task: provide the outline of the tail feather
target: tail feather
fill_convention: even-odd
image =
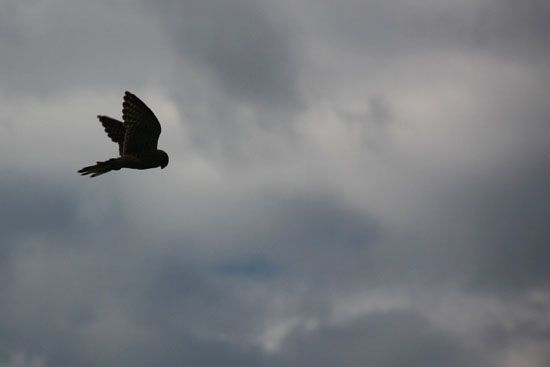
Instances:
[[[95,165],[88,166],[83,168],[78,171],[82,175],[90,175],[90,177],[94,177],[102,175],[109,172],[113,170],[119,170],[121,167],[119,163],[119,158],[113,158],[102,162],[98,161]]]

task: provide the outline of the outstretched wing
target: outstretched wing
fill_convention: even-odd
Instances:
[[[125,130],[125,134],[123,148],[123,154],[127,154],[138,155],[144,152],[156,150],[158,141],[161,131],[160,123],[154,114],[140,99],[130,92],[126,91],[124,96],[123,107],[123,117]]]
[[[121,121],[108,117],[109,116],[97,115],[98,118],[102,124],[107,134],[111,140],[119,145],[119,154],[122,155],[126,129]]]

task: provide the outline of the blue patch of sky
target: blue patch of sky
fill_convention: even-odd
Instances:
[[[234,277],[242,277],[263,280],[271,279],[280,272],[280,268],[270,260],[263,256],[252,256],[248,257],[225,262],[215,266],[215,272],[220,275]]]

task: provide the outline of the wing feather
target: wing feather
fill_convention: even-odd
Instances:
[[[109,116],[97,115],[98,118],[102,124],[106,133],[111,140],[119,145],[119,154],[122,155],[126,129],[121,121],[108,117]]]
[[[123,147],[123,154],[139,154],[144,152],[156,150],[158,141],[161,131],[160,123],[152,111],[147,107],[145,103],[132,93],[126,91],[124,97],[122,114],[123,113],[125,132]]]

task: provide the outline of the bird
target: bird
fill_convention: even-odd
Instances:
[[[123,98],[122,121],[103,115],[97,116],[109,138],[118,145],[120,156],[103,161],[98,161],[94,164],[83,168],[78,171],[81,175],[90,175],[90,177],[96,177],[112,171],[117,171],[123,168],[137,169],[141,170],[159,167],[163,170],[168,164],[169,158],[166,152],[157,148],[158,140],[161,133],[161,125],[156,117],[149,107],[133,93],[126,91]]]

